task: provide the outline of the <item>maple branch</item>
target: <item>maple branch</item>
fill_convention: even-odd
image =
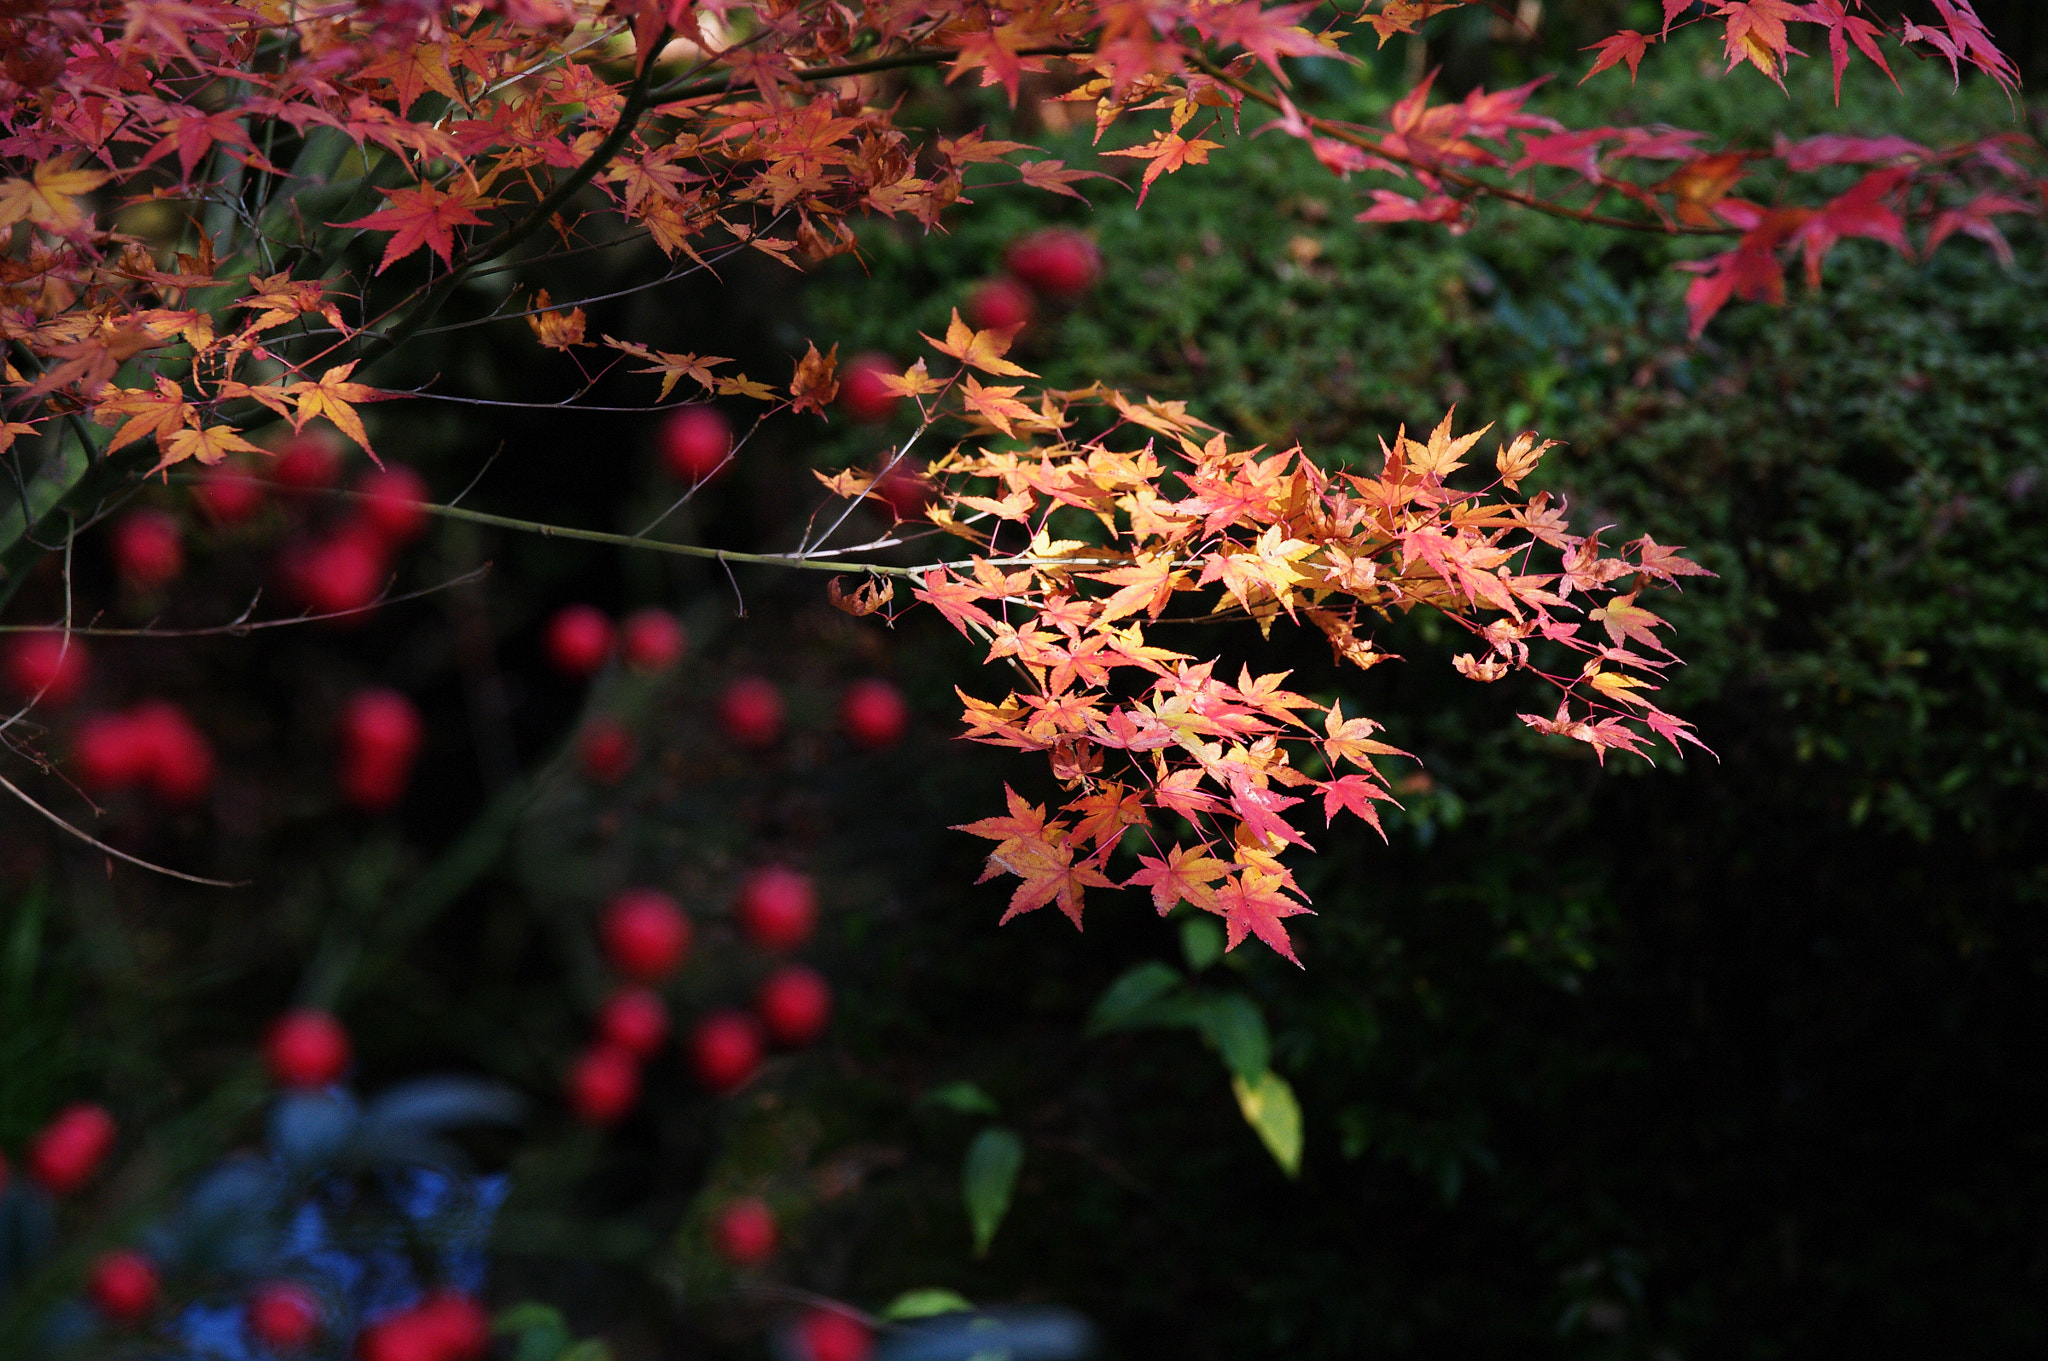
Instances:
[[[1346,125],[1310,114],[1296,106],[1295,111],[1316,132],[1379,157],[1414,169],[1471,192],[1498,199],[1540,213],[1583,224],[1671,236],[1738,236],[1737,228],[1670,224],[1620,217],[1587,209],[1575,209],[1450,168],[1439,162],[1390,149],[1381,141]],[[1277,112],[1284,112],[1281,99],[1197,55],[1192,64],[1217,81]]]
[[[224,881],[182,872],[147,861],[102,842],[37,801],[4,776],[0,774],[0,786],[24,804],[69,834],[104,853],[144,869],[181,880],[205,886],[233,889],[249,886],[250,881]]]
[[[931,47],[868,60],[793,70],[790,74],[795,80],[808,83],[931,65],[960,56],[958,49]],[[651,93],[654,102],[665,103],[700,95],[722,93],[740,81],[740,72],[728,71],[722,75],[675,82]],[[1019,50],[1014,54],[1020,57],[1071,57],[1091,51],[1086,45],[1056,44]]]

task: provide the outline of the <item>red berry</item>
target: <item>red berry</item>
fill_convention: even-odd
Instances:
[[[374,601],[385,582],[388,568],[387,551],[383,539],[365,525],[350,522],[328,538],[287,550],[281,563],[285,589],[290,596],[317,614],[342,614],[363,609]]]
[[[838,404],[855,420],[880,423],[892,414],[901,398],[884,384],[882,376],[898,373],[899,367],[886,355],[871,352],[855,356],[839,369]]]
[[[23,699],[34,699],[40,694],[42,703],[60,706],[72,699],[84,683],[88,667],[88,652],[84,638],[53,631],[34,631],[14,635],[7,644],[4,668],[9,687]]]
[[[794,1048],[812,1044],[823,1034],[829,1020],[832,1000],[830,987],[819,973],[801,964],[783,967],[765,980],[756,997],[756,1010],[771,1038],[783,1046]]]
[[[637,1101],[639,1093],[638,1065],[634,1054],[612,1044],[604,1044],[584,1052],[572,1067],[568,1081],[568,1096],[572,1108],[580,1119],[595,1125],[611,1125],[629,1112]]]
[[[739,926],[756,945],[769,950],[788,950],[806,941],[816,927],[817,905],[811,877],[786,867],[771,866],[753,872],[742,885],[737,906]]]
[[[586,604],[571,604],[560,609],[550,620],[546,632],[545,645],[551,664],[566,675],[581,678],[593,675],[602,667],[613,648],[614,630],[610,619],[596,607]]]
[[[737,1089],[750,1079],[760,1064],[765,1049],[759,1025],[746,1013],[734,1009],[712,1013],[699,1022],[691,1037],[690,1052],[693,1071],[702,1085],[715,1093],[725,1093]]]
[[[935,494],[933,486],[916,472],[900,466],[881,476],[870,489],[871,494],[889,507],[895,518],[900,521],[922,519]]]
[[[900,691],[888,681],[876,678],[858,680],[849,686],[842,699],[840,710],[841,725],[847,735],[856,745],[869,750],[879,750],[894,745],[902,736],[910,719],[908,706]]]
[[[490,1343],[490,1321],[488,1315],[478,1302],[466,1295],[445,1291],[430,1295],[414,1307],[414,1315],[421,1321],[420,1326],[434,1341],[441,1361],[470,1361],[484,1355]]]
[[[422,1320],[414,1309],[409,1309],[388,1316],[366,1327],[359,1333],[356,1348],[357,1361],[444,1361],[439,1345],[439,1338],[429,1322]]]
[[[1043,292],[1070,296],[1084,292],[1096,281],[1101,269],[1100,255],[1094,243],[1085,235],[1072,229],[1050,228],[1029,235],[1014,243],[1007,253],[1006,262],[1011,273],[1030,286]]]
[[[653,888],[632,888],[617,895],[607,907],[599,927],[605,953],[615,969],[628,978],[645,983],[659,982],[674,973],[688,953],[694,936],[692,921],[670,896]]]
[[[814,1307],[800,1319],[795,1330],[796,1355],[803,1361],[866,1361],[873,1351],[869,1330],[857,1320],[835,1310]]]
[[[118,572],[128,586],[139,591],[149,591],[168,583],[182,572],[184,564],[179,524],[167,511],[143,509],[129,513],[113,525],[112,549]]]
[[[775,1252],[778,1235],[776,1222],[772,1212],[764,1201],[753,1197],[744,1197],[730,1202],[719,1210],[713,1224],[713,1243],[720,1257],[735,1267],[754,1267],[765,1263]]]
[[[101,713],[89,716],[79,724],[73,740],[74,761],[81,784],[90,792],[103,793],[124,789],[140,781],[148,768],[148,757],[133,719],[127,713]]]
[[[389,808],[403,796],[414,758],[424,737],[424,724],[416,707],[403,695],[385,688],[361,691],[348,702],[340,718],[341,760],[339,781],[344,795],[355,806],[373,811]]]
[[[614,720],[600,717],[591,720],[585,727],[579,741],[578,755],[585,776],[593,782],[606,785],[614,784],[624,777],[634,763],[636,752],[630,731]]]
[[[132,1325],[146,1318],[157,1302],[159,1286],[156,1270],[144,1255],[131,1249],[109,1251],[96,1260],[89,1276],[87,1290],[95,1306],[112,1321],[121,1325]]]
[[[728,738],[744,747],[765,748],[774,745],[780,739],[785,715],[784,703],[779,689],[773,682],[761,677],[745,676],[733,680],[721,696],[718,705],[719,718]]]
[[[722,468],[733,446],[734,434],[729,419],[715,407],[699,405],[682,408],[669,417],[661,431],[661,452],[666,468],[678,479],[694,483],[708,479]]]
[[[143,761],[142,778],[158,799],[175,806],[191,805],[203,797],[211,786],[215,765],[211,746],[181,708],[168,700],[153,700],[137,706],[129,716],[134,741]]]
[[[318,430],[300,432],[288,438],[280,450],[271,470],[272,480],[283,489],[301,492],[331,488],[339,483],[341,472],[342,452],[333,437]]]
[[[627,664],[635,670],[646,672],[667,671],[682,658],[687,646],[687,635],[681,622],[671,613],[654,607],[635,611],[625,619],[621,628],[620,650]]]
[[[290,1353],[306,1350],[321,1331],[322,1311],[318,1298],[308,1287],[294,1281],[277,1281],[262,1285],[251,1298],[245,1312],[245,1329],[260,1346],[274,1353]]]
[[[194,498],[211,521],[218,525],[231,526],[246,521],[260,510],[265,496],[263,485],[251,476],[246,466],[238,461],[227,460],[203,470],[193,488]]]
[[[53,1196],[69,1195],[90,1180],[116,1140],[117,1128],[113,1119],[103,1106],[80,1102],[62,1110],[35,1138],[28,1149],[27,1168],[32,1178]]]
[[[282,1085],[299,1089],[325,1087],[337,1080],[349,1066],[353,1050],[347,1033],[336,1018],[324,1011],[302,1009],[286,1013],[275,1022],[266,1040],[264,1054],[271,1076]]]
[[[969,296],[966,305],[967,319],[976,330],[1001,331],[1023,326],[1031,320],[1035,311],[1035,303],[1030,293],[1014,280],[1003,276],[982,282]]]
[[[427,485],[418,473],[402,465],[390,464],[366,475],[356,487],[362,496],[361,510],[364,520],[388,545],[395,546],[407,543],[418,537],[426,526],[428,515],[425,505],[431,497]]]
[[[599,1014],[598,1029],[603,1041],[641,1059],[648,1058],[658,1051],[668,1032],[668,1015],[666,1005],[658,994],[646,988],[628,987],[616,991],[605,1003]]]

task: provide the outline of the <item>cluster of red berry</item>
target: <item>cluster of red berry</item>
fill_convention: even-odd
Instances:
[[[562,607],[548,622],[543,642],[553,668],[570,678],[587,680],[597,675],[616,653],[634,671],[653,674],[671,669],[687,651],[687,633],[675,615],[653,607],[635,611],[618,624],[595,606],[579,603]],[[637,754],[631,732],[614,717],[599,715],[589,720],[578,738],[577,754],[586,777],[600,784],[614,784],[630,770]]]
[[[1071,298],[1086,292],[1101,273],[1100,255],[1092,240],[1078,230],[1049,227],[1020,238],[1005,252],[1006,273],[978,284],[968,298],[964,312],[977,330],[1006,330],[1028,324],[1036,314],[1038,297]]]

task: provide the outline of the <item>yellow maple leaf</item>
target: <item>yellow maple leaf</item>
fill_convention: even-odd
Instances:
[[[368,442],[366,430],[354,406],[382,399],[377,389],[348,380],[358,360],[325,370],[317,381],[297,381],[284,389],[284,394],[296,403],[292,419],[294,431],[300,431],[308,420],[322,416],[382,465]]]
[[[997,376],[1039,376],[1003,358],[1020,326],[1000,330],[976,331],[965,325],[956,307],[952,312],[946,338],[943,342],[926,335],[922,336],[937,350],[970,366]]]
[[[58,234],[72,234],[90,223],[92,215],[75,200],[111,178],[106,172],[75,169],[69,158],[60,158],[35,165],[30,179],[10,178],[0,182],[0,228],[25,219],[40,228]]]

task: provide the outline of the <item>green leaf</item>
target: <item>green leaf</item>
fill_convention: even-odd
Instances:
[[[881,1311],[881,1317],[893,1321],[905,1321],[926,1318],[946,1313],[973,1310],[973,1303],[957,1292],[946,1288],[926,1287],[907,1291],[899,1295]]]
[[[1267,1069],[1252,1080],[1233,1076],[1232,1086],[1242,1113],[1266,1146],[1284,1173],[1291,1178],[1298,1175],[1303,1147],[1303,1131],[1300,1107],[1290,1085],[1278,1074]]]
[[[1256,1003],[1243,994],[1233,992],[1204,997],[1194,1021],[1203,1035],[1219,1052],[1226,1066],[1237,1079],[1254,1083],[1270,1066],[1270,1043],[1263,1017]]]
[[[613,1355],[608,1343],[601,1339],[587,1339],[558,1356],[555,1361],[612,1361]]]
[[[1222,924],[1213,917],[1206,915],[1196,915],[1183,921],[1180,931],[1182,949],[1190,971],[1198,974],[1223,956],[1225,944],[1225,932]]]
[[[1112,1030],[1160,1023],[1150,1012],[1151,1004],[1182,983],[1182,975],[1171,966],[1159,961],[1147,961],[1128,970],[1107,988],[1092,1011],[1087,1029],[1090,1036]]]
[[[547,1304],[529,1301],[511,1305],[499,1312],[492,1320],[492,1330],[497,1335],[520,1334],[542,1329],[564,1329],[566,1325],[559,1310]]]
[[[997,1102],[975,1083],[968,1080],[959,1080],[927,1091],[920,1100],[927,1104],[937,1105],[961,1114],[982,1115],[995,1115],[1000,1111]]]
[[[1022,1141],[1014,1131],[992,1125],[982,1130],[970,1145],[965,1156],[962,1173],[963,1198],[974,1237],[974,1256],[984,1257],[1009,1208],[1024,1154]]]

